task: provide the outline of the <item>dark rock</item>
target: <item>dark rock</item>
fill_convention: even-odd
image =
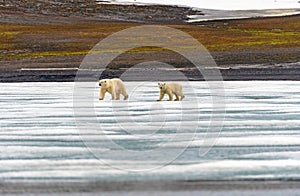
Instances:
[[[91,20],[111,20],[133,22],[140,22],[159,23],[163,22],[174,23],[185,23],[188,15],[195,15],[204,14],[200,11],[192,8],[187,7],[183,7],[164,5],[125,5],[109,4],[105,3],[101,4],[99,1],[91,0],[87,1],[73,0],[62,0],[64,1],[52,0],[29,1],[25,0],[12,0],[8,1],[0,1],[0,11],[6,11],[11,10],[27,13],[41,15],[52,15],[56,17],[75,17],[85,17]],[[0,22],[6,22],[0,20]]]

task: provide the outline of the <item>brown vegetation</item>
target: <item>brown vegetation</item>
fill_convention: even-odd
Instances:
[[[83,57],[93,46],[104,38],[115,32],[131,27],[141,25],[137,23],[108,22],[86,22],[84,23],[50,24],[0,24],[0,58],[1,62],[0,69],[12,69],[28,67],[78,67]],[[249,64],[253,63],[286,62],[298,62],[300,59],[299,55],[300,41],[300,16],[287,17],[258,19],[223,21],[216,22],[202,23],[200,25],[167,25],[188,33],[198,40],[212,53],[218,64],[222,65],[227,64],[239,64],[241,60]],[[158,48],[152,49],[139,48],[129,53],[138,55],[142,53],[145,57],[150,52],[159,52],[163,49]],[[244,55],[242,60],[238,56],[233,59],[232,54],[241,52],[249,51],[249,55]],[[225,54],[228,52],[232,53],[229,55]],[[255,51],[254,56],[250,55]]]

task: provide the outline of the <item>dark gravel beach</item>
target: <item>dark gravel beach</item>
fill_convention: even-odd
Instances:
[[[224,81],[237,80],[300,80],[300,68],[294,67],[292,68],[237,68],[221,69],[220,72],[222,75]],[[77,69],[72,69],[70,70],[26,70],[4,71],[0,71],[0,82],[73,82],[75,78],[77,73]],[[199,70],[195,69],[188,69],[184,70],[180,70],[189,80],[194,81],[203,81],[204,79]],[[99,79],[119,77],[124,73],[124,70],[105,70]],[[86,71],[86,77],[85,81],[90,81],[98,74],[97,71]],[[143,70],[137,70],[136,73],[142,75]],[[161,72],[161,74],[169,72],[166,70]]]

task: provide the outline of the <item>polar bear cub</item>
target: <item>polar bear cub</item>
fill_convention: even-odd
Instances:
[[[157,101],[161,101],[166,93],[169,97],[169,101],[172,101],[173,99],[173,95],[177,96],[175,97],[177,98],[173,101],[178,101],[183,99],[186,96],[184,96],[181,84],[177,83],[164,83],[160,82],[159,81],[158,86],[160,90],[160,93],[159,97]]]
[[[128,99],[128,95],[126,91],[126,90],[125,86],[121,79],[116,78],[112,78],[114,79],[105,79],[99,80],[99,86],[101,86],[100,93],[100,100],[103,100],[106,92],[110,93],[112,97],[112,100],[119,100],[121,93],[124,97],[124,100]]]

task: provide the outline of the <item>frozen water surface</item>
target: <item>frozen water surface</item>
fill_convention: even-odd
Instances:
[[[95,115],[100,131],[88,130],[78,130],[73,107],[73,93],[74,83],[0,83],[0,144],[1,148],[0,159],[0,179],[5,180],[97,180],[157,180],[161,179],[176,180],[272,179],[300,179],[300,82],[294,81],[225,81],[224,85],[225,89],[226,112],[221,133],[210,133],[209,129],[213,107],[211,94],[205,82],[182,82],[187,97],[181,102],[166,102],[167,96],[163,102],[156,102],[159,91],[156,83],[148,83],[126,82],[130,97],[127,101],[111,101],[109,94],[104,101],[98,101],[99,89],[95,83],[89,86],[94,92],[94,97],[86,97],[87,101],[92,99],[93,105],[92,112],[81,118],[89,120]],[[202,154],[198,152],[207,147],[206,153]],[[133,172],[132,168],[139,170]]]

